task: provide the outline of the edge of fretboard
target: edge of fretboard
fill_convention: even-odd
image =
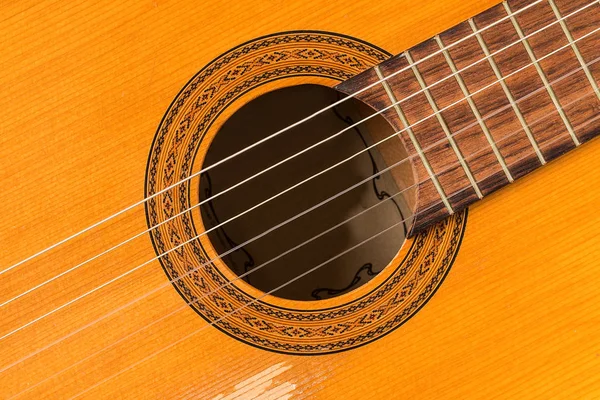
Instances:
[[[511,0],[493,7],[431,38],[337,86],[338,90],[350,94],[361,91],[357,97],[381,112],[398,133],[409,153],[418,184],[418,200],[411,235],[452,214],[457,212],[595,137],[600,134],[600,124],[596,122],[582,130],[580,121],[590,121],[590,115],[600,115],[600,91],[597,86],[600,72],[600,34],[586,32],[581,26],[600,26],[600,1],[596,7],[588,0]],[[577,109],[571,81],[580,84],[587,81],[588,103],[583,111]],[[576,19],[578,7],[594,11]],[[580,66],[566,72],[559,70],[566,64]],[[507,125],[514,126],[514,137],[509,136]],[[531,106],[535,101],[539,101],[539,110]],[[502,47],[504,42],[516,44]],[[472,147],[484,149],[478,153]]]

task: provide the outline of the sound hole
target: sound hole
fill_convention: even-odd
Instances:
[[[411,224],[416,192],[410,162],[403,162],[393,168],[388,168],[406,157],[405,151],[391,126],[380,115],[354,127],[350,126],[375,112],[356,99],[351,99],[214,168],[201,176],[200,185],[201,217],[211,243],[225,264],[251,286],[279,297],[297,300],[320,300],[344,294],[368,282],[392,261],[401,247]],[[203,164],[205,168],[335,102],[340,98],[340,93],[330,88],[317,85],[300,85],[269,92],[246,104],[231,116],[221,128],[210,145]],[[240,182],[343,130],[338,136],[230,190]],[[368,150],[377,141],[392,136],[391,140]],[[266,203],[246,212],[266,200]]]

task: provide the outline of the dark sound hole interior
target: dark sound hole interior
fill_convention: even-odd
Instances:
[[[350,99],[310,120],[212,169],[200,177],[200,201],[218,195],[200,207],[202,220],[206,230],[219,226],[207,235],[227,266],[250,285],[279,297],[298,300],[319,300],[341,295],[366,283],[390,263],[398,252],[410,227],[415,194],[412,170],[409,162],[404,162],[386,172],[380,172],[406,157],[403,147],[391,127],[380,115],[354,128],[348,127],[375,112],[358,100]],[[231,116],[219,131],[209,148],[203,167],[210,165],[337,101],[341,94],[330,88],[317,85],[299,85],[270,92],[251,101]],[[221,195],[218,193],[343,130],[340,135]],[[390,140],[369,150],[365,148],[390,135]],[[241,216],[236,216],[266,201],[266,203]],[[395,225],[397,225],[369,241],[369,238]],[[351,159],[323,173],[332,166],[351,157]]]

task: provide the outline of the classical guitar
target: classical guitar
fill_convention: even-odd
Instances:
[[[0,3],[0,107],[0,205],[0,398],[5,399],[449,399],[600,399],[600,141],[600,12],[599,0],[298,1],[25,1]]]

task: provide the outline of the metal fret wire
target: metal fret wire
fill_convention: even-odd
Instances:
[[[213,290],[195,301],[196,302],[216,292],[235,281],[244,277],[276,260],[294,251],[308,243],[328,233],[349,221],[362,215],[388,200],[396,196],[409,189],[410,187],[402,190],[382,202],[370,207],[340,223],[322,232],[316,236],[292,248],[270,260],[237,277],[232,281]],[[6,367],[0,370],[0,373],[5,371],[33,356],[45,350],[87,328],[141,300],[162,289],[165,285],[162,285],[141,297],[97,319],[43,348],[38,350]],[[100,350],[65,369],[31,387],[26,390],[27,391],[59,374],[105,350],[116,345],[124,340],[177,313],[186,308],[195,302],[187,302],[184,305],[162,317],[120,339],[116,342]],[[580,101],[587,97],[593,95],[593,92],[573,100],[562,107],[567,107]],[[514,135],[520,132],[523,128],[519,128],[518,130],[500,139],[497,143],[499,143],[510,138]],[[535,120],[531,123],[536,124],[553,114],[549,114]],[[518,159],[509,165],[513,165],[535,153],[534,152]],[[599,116],[577,127],[578,129],[600,118]],[[589,66],[600,61],[600,57],[585,65]],[[546,143],[543,147],[549,146],[560,139],[558,138],[550,142]],[[477,152],[470,155],[466,158],[471,158],[486,149],[482,149]],[[469,188],[464,188],[452,194],[453,196]],[[581,70],[581,67],[570,72],[569,75]],[[542,87],[535,91],[541,91],[546,88]],[[272,293],[282,287],[282,286],[268,293]],[[236,312],[238,310],[233,310],[229,315]],[[439,202],[429,207],[429,208],[439,204]],[[287,282],[284,286],[290,284],[292,282]],[[473,127],[478,122],[473,122]],[[563,79],[567,76],[564,76],[558,79]],[[552,84],[558,82],[555,79]],[[518,100],[520,101],[524,100],[524,97]],[[481,179],[485,180],[487,176]],[[213,324],[219,321],[213,321]],[[332,260],[328,260],[325,264]]]
[[[575,44],[579,40],[584,38],[589,35],[586,35],[574,41],[569,32],[565,29],[565,25],[563,21],[564,18],[560,18],[559,21],[564,30],[568,37],[569,43],[573,48],[577,54],[580,63],[582,67],[576,71],[582,69],[586,72],[586,76],[590,79],[590,75],[588,67],[598,61],[600,58],[598,58],[587,64],[583,62],[583,60]],[[167,349],[163,349],[148,356],[123,370],[120,371],[116,374],[114,374],[95,384],[91,387],[73,397],[74,398],[78,397],[87,392],[93,388],[98,386],[118,375],[151,358],[155,355]],[[599,115],[584,123],[578,126],[573,128],[573,131],[576,131],[597,120],[600,119],[600,115]],[[579,98],[568,104],[563,106],[558,106],[556,112],[560,113],[563,107],[567,107],[571,104],[575,103],[590,95],[589,94]],[[214,321],[208,325],[189,335],[179,341],[185,340],[193,335],[199,331],[207,327],[212,325],[219,321]],[[558,138],[539,147],[544,147],[549,146],[555,142],[556,142],[560,139]],[[307,274],[323,265],[327,264],[330,260],[304,273]],[[276,288],[269,293],[272,293],[280,289],[286,285],[292,282],[293,280],[285,284]],[[593,85],[596,93],[600,96],[597,86],[596,82],[592,80]],[[549,0],[557,17],[561,16],[556,12],[555,6],[552,4],[552,0]],[[364,243],[372,239],[379,235],[379,233],[366,240],[361,243]],[[524,156],[518,160],[508,165],[512,165],[525,158]],[[542,117],[532,123],[532,125],[541,120],[546,117]],[[539,150],[537,147],[534,152],[535,155]],[[597,29],[589,33],[592,34],[598,31]],[[400,192],[389,198],[389,200],[393,197],[402,192]],[[171,344],[167,347],[172,347],[176,344]],[[503,137],[500,141],[501,141],[508,137]],[[239,309],[232,312],[233,313],[240,310]],[[262,297],[266,296],[268,293],[262,296]],[[599,5],[600,4],[600,0],[598,0]],[[551,86],[552,82],[548,85]],[[525,127],[521,128],[525,130]],[[518,132],[522,129],[520,129],[516,132]],[[512,103],[510,106],[513,107]],[[466,188],[461,190],[466,190]],[[253,300],[252,302],[257,301]],[[359,244],[357,247],[361,245]],[[224,317],[220,318],[223,319]]]
[[[238,276],[231,281],[205,294],[197,300],[191,302],[187,302],[178,308],[145,326],[125,336],[112,344],[101,349],[63,370],[27,389],[28,391],[59,374],[112,347],[132,336],[185,309],[189,306],[215,293],[234,282],[247,276],[253,272],[262,268],[276,259],[272,259]],[[46,346],[11,364],[3,368],[0,372],[1,373],[41,352],[86,329],[107,318],[157,292],[165,286],[159,286],[146,294],[114,310],[91,322]],[[340,223],[322,232],[316,236],[304,242],[289,249],[275,258],[279,258],[292,252],[348,222],[360,216],[409,189],[410,187],[402,190],[388,198],[368,208]],[[586,98],[593,95],[593,93],[589,93],[564,105],[565,108]],[[520,132],[524,128],[518,128],[520,129],[500,139],[497,143],[499,143],[509,139]],[[533,125],[553,115],[549,114],[532,121]],[[536,152],[534,152],[519,159],[509,165],[515,164]],[[466,158],[471,158],[486,149],[482,149],[477,152],[470,155]],[[590,120],[586,124],[593,122],[595,120]],[[555,141],[545,144],[548,146]],[[599,57],[595,62],[600,61]],[[487,179],[486,175],[482,180]],[[584,127],[580,125],[576,128]],[[413,187],[418,184],[410,185]],[[596,118],[600,119],[600,115]]]
[[[594,63],[592,63],[582,66],[585,68],[585,66],[592,64]],[[591,34],[597,31],[596,29],[595,31],[589,33]],[[280,289],[281,287],[277,288],[273,291]],[[579,68],[577,71],[581,70],[583,68]],[[578,40],[584,39],[583,38],[583,37],[579,39]],[[575,101],[579,101],[581,99],[579,99]],[[590,122],[592,121],[588,121],[586,124]],[[339,255],[335,257],[339,257],[341,255]],[[287,284],[291,283],[292,282],[288,282]],[[400,193],[397,193],[395,196]],[[594,118],[594,120],[596,119],[598,118]],[[380,234],[381,234],[380,232],[377,236]],[[391,226],[390,228],[387,229],[391,229]],[[571,45],[571,44],[572,43],[568,44]],[[327,263],[326,261],[325,265]],[[562,49],[557,49],[560,50]],[[502,140],[505,138],[501,139]],[[371,239],[366,239],[369,240]],[[295,278],[298,279],[300,278]],[[587,97],[586,95],[585,97]],[[563,107],[565,107],[564,105]],[[367,211],[366,209],[365,211]],[[348,251],[350,251],[349,249]]]
[[[204,173],[273,138],[295,127],[352,98],[362,93],[381,82],[377,81],[326,107],[294,123],[227,157],[181,180],[154,193],[139,201],[71,235],[48,247],[43,249],[24,259],[8,267],[0,272],[1,275],[67,242],[72,239],[85,233],[103,224],[161,194],[166,192],[191,179]],[[544,0],[537,0],[531,4],[479,30],[479,34],[509,18],[513,15],[517,15],[526,10],[543,1]],[[468,39],[476,33],[467,36],[445,48],[447,49],[453,47]],[[419,61],[416,65],[438,54],[441,50],[430,55]],[[386,80],[404,71],[400,69],[384,79]]]
[[[147,233],[199,206],[222,195],[304,153],[334,138],[393,107],[404,102],[429,89],[434,87],[476,65],[487,60],[505,50],[562,21],[562,19],[553,22],[531,33],[525,37],[498,50],[477,61],[406,97],[399,101],[395,102],[373,114],[310,146],[297,153],[282,160],[222,191],[200,202],[137,234],[84,261],[9,299],[0,304],[1,308],[23,296],[111,252]],[[425,119],[414,124],[358,152],[336,164],[316,174],[227,220],[220,223],[197,236],[184,242],[135,268],[143,266],[183,246],[188,243],[217,229],[277,198],[303,184],[360,155],[386,141],[393,138],[395,134],[403,132],[424,121]],[[565,19],[590,7],[593,2],[563,17]],[[458,101],[445,108],[434,112],[431,116],[438,116],[441,112],[458,103]],[[440,144],[445,143],[445,139],[434,143],[424,150],[428,150]],[[475,92],[465,97],[469,101],[473,95],[479,92]],[[448,139],[450,140],[461,131],[450,135]],[[380,80],[382,83],[391,76]],[[500,82],[505,82],[501,77]],[[433,171],[428,171],[431,176]],[[446,47],[440,49],[445,51]],[[414,65],[411,60],[410,65]]]
[[[79,397],[94,388],[129,370],[151,358],[171,348],[195,335],[205,329],[224,319],[246,307],[284,287],[286,285],[292,283],[292,281],[288,281],[287,283],[283,284],[259,297],[251,300],[250,302],[239,308],[210,323],[183,337],[163,348],[147,356],[131,365],[104,379],[91,386],[85,390],[70,398],[73,399]],[[367,239],[356,246],[354,246],[343,253],[328,260],[324,263],[322,263],[296,278],[294,279],[298,279],[316,270],[334,259],[351,251],[357,247],[400,224],[402,220],[381,232]],[[600,119],[600,114],[592,119],[574,128],[575,129],[580,129],[593,122]],[[551,145],[562,138],[557,138],[541,146],[543,148]],[[452,194],[457,194],[467,189],[468,188],[464,188]],[[513,165],[522,160],[522,158],[512,163],[507,164],[509,165]],[[531,152],[528,156],[534,155],[536,152]]]
[[[158,256],[141,264],[134,268],[75,298],[19,327],[0,337],[0,340],[4,339],[62,309],[116,281],[134,272],[153,261],[178,248],[190,242],[207,233],[207,231],[202,233]],[[250,209],[251,210],[292,189],[308,180],[305,180],[262,202]],[[562,50],[570,46],[570,43],[560,47],[540,58],[535,61],[541,61]],[[397,166],[401,163],[407,161],[409,157],[381,171],[360,184],[364,183],[373,178]],[[533,62],[516,70],[512,73],[502,78],[505,79],[533,65]],[[500,82],[496,81],[472,93],[468,97],[472,96]],[[401,132],[401,130],[386,138],[370,147],[366,147],[365,151],[392,137]],[[310,179],[329,170],[334,168],[349,159],[347,159],[309,178]],[[579,41],[597,32],[600,28],[598,28],[577,39]],[[465,100],[466,97],[438,111],[441,112]],[[344,194],[348,189],[333,196],[325,201],[330,201]],[[412,125],[414,126],[435,115],[435,113]],[[259,238],[274,230],[273,228],[256,237]],[[292,220],[304,214],[300,214],[290,219]],[[240,214],[226,221],[227,222],[241,215]],[[558,79],[564,79],[568,74]],[[242,246],[248,244],[246,241]],[[285,221],[282,225],[290,221]],[[236,248],[229,251],[238,250]],[[461,132],[459,130],[455,135]],[[577,70],[581,70],[581,67]],[[251,241],[256,239],[255,237]]]

